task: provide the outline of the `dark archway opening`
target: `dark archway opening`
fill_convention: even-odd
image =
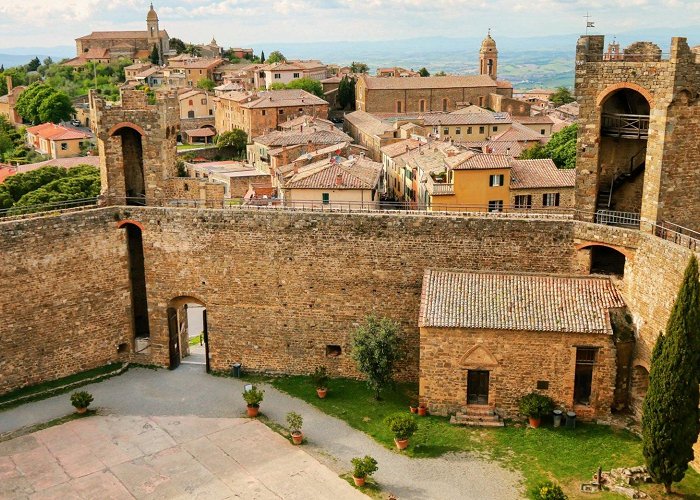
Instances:
[[[204,367],[206,371],[210,372],[209,357],[209,347],[207,313],[205,304],[196,298],[185,296],[172,299],[167,310],[169,342],[169,366],[171,370],[177,368],[180,364],[197,365]]]
[[[591,265],[590,272],[593,274],[605,274],[623,276],[625,266],[626,258],[624,254],[612,248],[604,246],[591,246]]]
[[[121,141],[126,197],[126,205],[144,205],[146,196],[144,168],[143,163],[143,155],[142,138],[139,132],[129,127],[123,127],[113,135],[121,137]]]
[[[131,294],[132,318],[134,337],[135,351],[138,352],[142,349],[140,346],[145,344],[144,350],[149,345],[150,333],[145,273],[144,254],[143,248],[142,231],[136,224],[126,223],[121,227],[126,230],[130,288]],[[140,342],[140,340],[146,340],[146,342]]]

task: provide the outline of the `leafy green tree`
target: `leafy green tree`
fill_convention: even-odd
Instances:
[[[348,76],[344,76],[339,83],[338,92],[338,103],[342,109],[346,109],[355,110],[356,98],[355,90],[356,82],[354,78],[349,78]]]
[[[38,57],[34,57],[26,66],[28,72],[35,71],[37,71],[39,67],[41,64],[41,62]]]
[[[446,72],[444,71],[440,71],[436,73],[435,72],[434,76],[447,76]]]
[[[185,53],[186,53],[191,56],[196,57],[202,56],[201,55],[201,48],[196,45],[189,43],[185,45]]]
[[[84,199],[96,197],[100,192],[100,176],[97,168],[90,166],[81,166],[66,170],[66,174],[62,177],[26,194],[15,203],[13,208]]]
[[[545,146],[538,144],[522,152],[520,156],[521,159],[551,158],[558,168],[575,168],[576,164],[576,144],[578,125],[574,124],[564,128],[557,133],[553,134],[549,142]]]
[[[301,89],[322,98],[324,94],[322,85],[319,81],[309,78],[301,78],[289,82],[286,86],[287,89]]]
[[[150,62],[154,65],[159,65],[160,63],[160,54],[157,46],[154,43],[150,56]]]
[[[68,120],[74,115],[75,111],[69,97],[65,94],[61,92],[55,92],[47,97],[39,106],[38,110],[40,122],[45,123],[47,122],[58,123],[62,121]]]
[[[682,480],[693,457],[693,445],[697,440],[700,429],[699,391],[700,375],[700,287],[697,258],[692,256],[685,272],[684,278],[667,324],[665,334],[659,336],[652,357],[648,391],[643,404],[642,430],[643,440],[643,452],[648,470],[655,482],[663,484],[667,493],[671,492],[672,483]]]
[[[285,56],[279,51],[273,51],[269,56],[266,62],[270,64],[280,62],[286,62],[287,60]]]
[[[44,59],[42,63],[43,66],[48,67],[54,64],[54,63],[53,59],[49,56]]]
[[[169,41],[169,45],[171,49],[175,50],[178,55],[183,53],[186,49],[186,45],[185,44],[181,39],[177,38],[171,38]]]
[[[350,70],[351,72],[356,74],[367,73],[369,72],[369,68],[367,64],[360,62],[353,61],[350,66]]]
[[[423,67],[417,72],[419,73],[421,77],[429,77],[430,75],[429,71],[424,67]]]
[[[287,88],[285,84],[283,83],[272,83],[269,88],[269,90],[284,90]]]
[[[57,123],[63,120],[69,119],[75,111],[72,106],[70,99],[65,93],[58,91],[46,84],[36,83],[28,87],[20,96],[17,100],[16,107],[17,112],[25,119],[33,123],[53,122]]]
[[[248,138],[246,133],[238,128],[233,130],[220,133],[216,140],[216,144],[218,148],[230,147],[234,149],[237,154],[244,152],[246,147]]]
[[[213,91],[216,85],[216,83],[212,80],[208,78],[205,78],[198,81],[197,86],[199,88],[208,91]]]
[[[368,385],[374,393],[375,399],[380,399],[381,391],[392,382],[395,363],[403,358],[403,341],[399,334],[399,325],[390,319],[368,316],[363,323],[353,332],[351,341],[352,347],[351,355],[359,371],[366,375]]]
[[[575,99],[568,88],[564,86],[559,86],[561,87],[557,87],[556,92],[550,96],[550,101],[554,103],[557,106],[559,106],[575,101]]]

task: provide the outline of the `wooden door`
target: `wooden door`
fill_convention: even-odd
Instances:
[[[177,316],[177,310],[174,308],[167,308],[169,336],[169,369],[172,370],[176,369],[180,363],[179,340],[179,332]]]
[[[473,404],[484,405],[488,404],[489,386],[489,371],[477,370],[469,370],[467,378],[467,404]]]

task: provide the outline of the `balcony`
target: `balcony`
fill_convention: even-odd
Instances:
[[[441,182],[440,180],[434,180],[431,175],[426,175],[426,189],[428,193],[434,196],[439,195],[454,195],[454,184],[452,183]]]
[[[631,139],[647,139],[650,119],[648,115],[620,114],[603,113],[602,117],[601,132],[603,136]]]

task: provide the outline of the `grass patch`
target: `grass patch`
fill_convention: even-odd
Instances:
[[[590,480],[600,465],[604,470],[643,464],[641,439],[629,432],[601,425],[577,423],[575,430],[545,426],[535,430],[519,424],[498,428],[465,427],[452,425],[446,417],[416,417],[419,429],[411,439],[409,449],[402,453],[415,457],[434,457],[450,452],[470,452],[497,460],[507,467],[522,472],[527,492],[538,482],[549,479],[558,482],[571,497],[579,497],[580,483]],[[275,387],[307,402],[327,413],[343,420],[354,428],[366,433],[388,448],[395,450],[393,438],[383,421],[386,416],[396,412],[408,412],[409,402],[416,400],[417,387],[413,384],[397,384],[394,390],[386,391],[381,401],[376,401],[364,382],[346,379],[333,379],[329,384],[329,392],[325,399],[318,398],[309,376],[292,376],[272,379],[270,383]],[[700,474],[690,469],[682,482],[674,485],[674,491],[684,494],[686,498],[700,500]],[[656,498],[663,490],[655,485],[645,485],[643,489]],[[611,492],[585,496],[592,499],[620,498]]]
[[[180,151],[184,151],[194,149],[202,149],[215,147],[216,146],[210,143],[211,144],[183,144],[177,145],[177,150]]]
[[[366,478],[365,487],[360,487],[356,486],[353,479],[352,474],[347,473],[339,476],[347,482],[354,488],[358,490],[370,498],[377,500],[383,500],[387,498],[387,495],[384,495],[381,488],[376,481],[369,477]]]
[[[201,334],[194,337],[189,338],[189,342],[188,342],[190,346],[195,345],[199,345],[201,341],[202,335],[203,334]]]
[[[95,380],[89,380],[96,377],[105,376],[97,380],[102,380],[121,367],[123,363],[113,363],[58,379],[18,389],[0,396],[0,411],[29,402],[47,398],[59,394],[71,391],[76,388],[86,384],[95,382]],[[21,397],[21,401],[14,401]]]

